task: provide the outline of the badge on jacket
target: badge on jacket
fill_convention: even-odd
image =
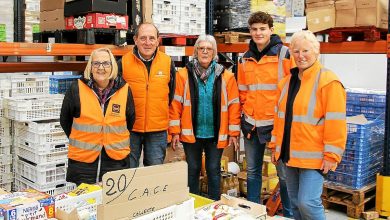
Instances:
[[[120,112],[120,105],[118,104],[113,104],[112,107],[112,112],[115,113],[119,114]]]

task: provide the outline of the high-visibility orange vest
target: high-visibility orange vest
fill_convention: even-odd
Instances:
[[[159,51],[158,50],[152,62],[149,75],[146,67],[143,62],[139,59],[131,52],[130,52],[123,56],[122,61],[123,77],[130,87],[134,98],[136,119],[133,127],[133,131],[140,132],[150,132],[167,130],[169,125],[169,89],[171,61],[171,58],[167,55]]]
[[[293,116],[291,128],[290,143],[290,159],[287,164],[288,166],[313,169],[320,169],[324,159],[334,162],[340,162],[344,151],[347,137],[346,114],[346,94],[343,86],[337,76],[331,71],[326,69],[317,61],[312,66],[303,72],[300,87],[293,104]],[[277,102],[274,128],[269,146],[275,153],[276,159],[279,159],[284,134],[285,116],[286,105],[288,94],[288,90],[291,74],[280,82],[278,86],[278,102]]]
[[[74,160],[87,163],[91,163],[95,161],[101,152],[102,148],[104,147],[109,157],[115,160],[123,160],[130,152],[130,135],[127,128],[126,115],[126,108],[128,92],[128,85],[126,84],[121,88],[110,98],[105,116],[99,102],[91,88],[90,88],[80,80],[78,82],[80,101],[80,118],[74,118],[70,135],[69,140],[68,157]]]
[[[293,60],[285,58],[288,51],[288,47],[282,46],[279,55],[271,56],[265,55],[257,62],[253,57],[249,58],[243,58],[241,63],[238,66],[237,78],[240,97],[240,101],[242,105],[242,109],[245,116],[245,120],[252,125],[257,127],[273,125],[274,117],[274,108],[276,96],[277,84],[284,76],[289,74],[290,68],[294,67]]]
[[[195,143],[195,137],[192,124],[192,116],[191,112],[193,111],[192,107],[188,74],[187,68],[183,68],[178,71],[176,78],[176,86],[174,98],[171,104],[170,111],[170,121],[169,134],[180,134],[180,141],[187,143]],[[225,70],[221,77],[221,89],[220,93],[221,97],[221,112],[217,148],[225,148],[228,144],[228,136],[239,136],[240,132],[240,108],[237,85],[234,76],[231,72]]]

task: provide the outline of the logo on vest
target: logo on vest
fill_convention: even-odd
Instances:
[[[120,112],[120,105],[118,104],[113,104],[112,107],[112,112],[115,113],[119,114]]]
[[[162,71],[161,70],[157,72],[157,77],[163,77],[164,75]]]

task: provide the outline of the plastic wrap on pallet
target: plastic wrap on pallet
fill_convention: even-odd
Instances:
[[[243,30],[247,30],[248,26],[247,22],[249,17],[251,13],[251,0],[219,0],[216,1],[214,18],[214,31],[222,31],[235,30],[239,31]]]

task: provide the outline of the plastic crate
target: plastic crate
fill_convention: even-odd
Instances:
[[[6,78],[0,78],[0,98],[8,97],[10,96],[11,84],[10,80]]]
[[[55,75],[49,77],[50,85],[49,90],[50,94],[65,94],[72,84],[72,83],[81,77],[81,75]]]
[[[194,218],[195,213],[194,204],[194,198],[191,197],[189,200],[183,202],[183,203],[170,206],[166,208],[162,209],[156,211],[140,217],[134,219],[138,220],[155,220],[159,219],[168,220],[193,220]]]
[[[11,164],[0,164],[0,173],[6,173],[11,172]]]
[[[0,188],[8,192],[11,192],[12,186],[12,182],[8,182],[10,183],[0,183]]]
[[[11,145],[0,145],[0,154],[11,154]],[[2,137],[0,137],[0,138],[4,138]]]
[[[66,181],[66,176],[67,162],[66,160],[62,162],[54,162],[39,164],[35,164],[28,161],[20,157],[17,161],[16,170],[19,175],[32,182],[40,185],[51,184],[55,184]]]
[[[11,97],[34,95],[49,94],[49,76],[41,75],[12,75],[8,77],[11,82]]]
[[[88,212],[93,216],[91,216],[94,220],[97,214],[97,205],[103,204],[102,203],[102,190],[97,190],[99,191],[94,191],[86,194],[82,194],[77,196],[70,196],[64,199],[58,200],[56,200],[55,207],[64,211],[69,212],[73,210],[73,209],[77,207],[77,211],[79,212],[83,210],[88,210]],[[90,201],[94,201],[94,203],[90,205]]]
[[[0,173],[0,184],[5,183],[7,183],[12,182],[13,178],[13,173],[11,172],[7,172],[9,173]]]
[[[6,154],[0,154],[0,165],[8,165],[12,163],[12,155]]]
[[[343,159],[336,169],[337,172],[341,172],[346,173],[357,176],[363,176],[370,172],[374,172],[377,170],[382,168],[383,162],[383,156],[377,158],[377,160],[373,161],[361,162],[363,161],[347,161]]]
[[[57,144],[59,145],[53,144],[39,145],[33,144],[26,142],[22,143],[18,143],[16,144],[17,148],[15,148],[15,153],[20,157],[37,164],[41,163],[54,162],[59,162],[64,161],[67,159],[68,153],[68,148],[66,144]]]
[[[15,131],[15,137],[17,137],[21,140],[25,140],[31,143],[39,144],[54,143],[67,143],[68,139],[62,128],[61,131],[56,133],[40,134],[30,131],[26,129],[20,129],[16,128],[14,131]]]
[[[10,134],[10,127],[9,126],[7,127],[1,127],[0,125],[0,136],[10,136],[11,132]]]
[[[63,95],[57,94],[52,95],[41,96],[37,96],[33,98],[20,97],[16,98],[12,98],[6,99],[6,104],[7,108],[6,115],[7,118],[22,122],[27,122],[45,120],[55,119],[59,119],[63,99]]]
[[[210,204],[214,202],[215,201],[210,199],[194,194],[190,193],[190,195],[193,199],[194,197],[194,205],[195,209],[196,209],[203,206]]]
[[[375,182],[376,180],[376,176],[379,171],[377,172],[368,174],[364,176],[358,177],[354,175],[338,172],[329,172],[328,176],[327,177],[328,181],[329,181],[346,186],[353,189],[359,189],[370,184]]]
[[[75,189],[76,187],[75,183],[65,182],[54,184],[48,184],[43,186],[41,185],[35,184],[17,174],[14,182],[15,190],[19,190],[18,191],[30,188],[38,190],[38,191],[46,193],[52,196],[54,196],[60,194],[69,192]]]
[[[15,123],[15,128],[22,129],[26,129],[35,133],[39,134],[56,133],[63,132],[63,130],[58,120],[42,120],[44,121],[32,122],[19,123]]]
[[[363,89],[347,89],[347,104],[351,104],[363,106],[381,107],[385,107],[386,101],[386,92],[384,91],[369,90]]]

